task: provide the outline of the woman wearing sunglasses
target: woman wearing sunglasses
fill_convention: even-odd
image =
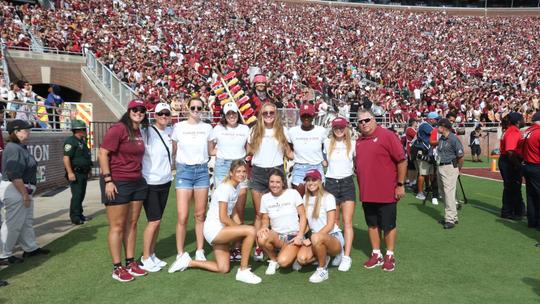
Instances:
[[[230,102],[224,105],[222,117],[219,124],[215,126],[212,132],[211,139],[213,146],[213,151],[211,154],[216,155],[214,174],[214,189],[217,189],[227,176],[232,162],[238,159],[244,159],[246,155],[246,147],[250,131],[248,127],[242,123],[238,108],[235,102]],[[240,183],[240,190],[235,207],[242,223],[244,222],[245,205],[247,196],[247,190],[248,186],[245,180]],[[237,247],[231,251],[231,260],[240,260],[240,249]]]
[[[269,265],[266,271],[266,275],[273,275],[279,267],[287,267],[293,263],[301,246],[306,226],[306,217],[302,198],[296,190],[288,189],[283,171],[273,169],[270,174],[269,183],[270,192],[263,195],[261,201],[261,207],[262,221],[261,228],[257,233],[257,241],[269,258]],[[280,251],[276,255],[276,249]]]
[[[148,193],[147,197],[143,203],[148,223],[144,231],[143,240],[143,255],[141,258],[141,268],[149,272],[157,272],[167,264],[155,256],[155,246],[158,238],[161,220],[167,203],[172,177],[172,141],[169,135],[171,130],[168,127],[171,121],[171,109],[169,105],[165,103],[158,103],[155,108],[155,120],[154,124],[146,129],[142,129],[142,136],[145,143],[145,153],[143,159],[142,174],[148,185]]]
[[[356,196],[354,180],[354,167],[353,163],[355,154],[354,143],[351,137],[351,131],[348,125],[348,121],[341,117],[337,117],[332,122],[332,130],[329,138],[324,141],[324,151],[327,161],[327,166],[325,189],[336,198],[336,223],[339,227],[340,219],[340,210],[342,214],[345,240],[344,252],[336,257],[332,262],[334,266],[339,266],[338,271],[349,271],[352,261],[350,256],[354,234],[352,222],[355,210],[355,204]]]
[[[189,112],[188,119],[176,124],[172,133],[173,147],[176,163],[176,194],[178,222],[176,228],[176,236],[177,256],[176,260],[169,269],[169,272],[174,272],[180,269],[179,263],[183,255],[189,257],[188,252],[184,252],[184,245],[189,213],[189,201],[194,197],[195,205],[195,209],[194,213],[195,221],[196,247],[195,260],[202,261],[206,260],[203,249],[204,243],[203,229],[206,206],[208,198],[209,182],[209,176],[207,163],[209,158],[209,149],[212,144],[210,138],[212,130],[211,125],[201,121],[201,114],[204,108],[203,102],[199,99],[195,98],[188,101]]]
[[[283,126],[275,104],[269,103],[265,103],[262,107],[259,113],[257,123],[253,128],[250,136],[248,140],[248,145],[249,154],[253,155],[252,160],[252,179],[251,183],[253,203],[255,211],[255,220],[254,224],[257,231],[260,227],[261,223],[260,203],[262,195],[268,191],[270,173],[274,169],[282,171],[285,177],[284,164],[284,157],[292,158],[292,153],[289,146],[288,141],[287,129]],[[257,261],[262,261],[264,257],[263,249],[257,247],[253,258]]]
[[[111,126],[105,135],[99,151],[99,161],[101,173],[100,181],[102,200],[106,207],[109,224],[108,240],[109,248],[113,263],[113,279],[123,282],[131,281],[136,276],[143,276],[148,273],[140,268],[134,258],[136,241],[137,225],[143,202],[147,195],[147,184],[141,173],[145,146],[140,130],[142,126],[148,126],[148,121],[144,102],[139,100],[132,100],[128,105],[128,111],[121,118],[119,122]],[[121,265],[122,244],[124,244],[126,263],[125,267]]]
[[[306,215],[308,223],[312,233],[310,239],[303,240],[303,245],[298,253],[297,260],[300,265],[305,265],[318,261],[318,266],[315,272],[308,280],[312,283],[319,283],[328,279],[328,272],[327,267],[329,260],[329,256],[336,256],[343,250],[344,240],[341,231],[335,222],[336,212],[336,202],[334,196],[324,190],[322,183],[322,176],[318,170],[314,169],[307,172],[305,177],[306,185],[306,193],[304,197],[304,203],[306,207]]]

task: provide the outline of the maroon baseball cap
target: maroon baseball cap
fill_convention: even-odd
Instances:
[[[308,103],[301,105],[300,111],[299,114],[301,116],[306,115],[313,116],[311,117],[315,116],[315,109],[313,105]]]
[[[316,169],[310,169],[312,170],[308,170],[305,175],[304,181],[309,178],[311,178],[317,180],[322,180],[322,177],[320,172]]]
[[[348,126],[348,122],[345,118],[341,117],[336,117],[332,122],[332,128],[344,128]]]
[[[145,107],[145,103],[143,101],[136,99],[135,100],[131,100],[128,105],[128,110],[129,110],[133,109],[137,107]]]

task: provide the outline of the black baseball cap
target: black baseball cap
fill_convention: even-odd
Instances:
[[[15,131],[25,129],[31,129],[32,127],[29,123],[23,120],[18,119],[8,122],[7,127],[7,131],[8,133],[12,133]]]
[[[452,129],[452,125],[450,121],[448,119],[444,118],[438,121],[437,125],[440,126],[444,127],[450,130]]]

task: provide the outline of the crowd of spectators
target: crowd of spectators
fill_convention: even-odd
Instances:
[[[30,28],[47,47],[74,52],[92,52],[142,98],[167,101],[178,111],[182,111],[185,99],[191,95],[199,95],[204,101],[212,100],[210,86],[219,74],[236,70],[247,89],[251,88],[249,69],[255,67],[268,77],[268,87],[273,98],[288,107],[296,105],[313,96],[320,95],[326,100],[335,100],[334,105],[340,113],[356,112],[358,106],[371,107],[376,115],[386,115],[394,122],[404,122],[436,110],[443,116],[451,111],[456,113],[460,122],[499,122],[503,114],[513,110],[521,112],[527,121],[540,107],[540,17],[480,17],[454,16],[441,12],[420,13],[407,11],[343,7],[258,0],[185,0],[181,1],[165,0],[63,0],[57,10],[46,10],[36,6],[23,5],[16,8],[1,0],[2,39],[9,45],[25,45],[30,40],[22,31],[18,20],[12,18],[15,9],[21,21]]]

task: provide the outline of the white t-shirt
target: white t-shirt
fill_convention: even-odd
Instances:
[[[274,136],[274,129],[265,129],[265,133],[261,142],[261,145],[258,151],[253,156],[252,160],[252,164],[258,167],[265,168],[269,168],[279,166],[283,164],[283,160],[284,156],[283,152],[277,140]],[[288,132],[284,126],[283,131],[287,141],[289,141]],[[250,137],[247,142],[251,142],[251,135]]]
[[[234,187],[228,183],[221,183],[215,190],[212,196],[209,206],[205,222],[214,222],[221,223],[219,215],[219,205],[222,201],[227,203],[227,215],[231,216],[238,198],[239,187]]]
[[[323,160],[322,146],[324,141],[327,137],[327,133],[326,129],[320,126],[315,126],[311,131],[303,131],[300,126],[295,126],[289,130],[289,142],[293,144],[294,152],[294,163],[316,165],[320,164]]]
[[[353,175],[354,166],[353,161],[355,153],[355,143],[351,140],[351,148],[347,156],[347,149],[346,145],[344,141],[336,141],[332,154],[330,155],[329,151],[330,145],[330,139],[326,139],[324,143],[324,152],[327,157],[328,166],[327,171],[325,176],[329,178],[340,179]]]
[[[226,128],[219,124],[214,127],[211,135],[210,140],[216,142],[217,153],[216,157],[221,159],[232,160],[240,159],[246,157],[246,151],[245,147],[250,134],[249,126],[240,124],[233,128],[228,127]]]
[[[187,121],[183,121],[175,124],[171,139],[177,142],[176,162],[181,164],[192,165],[202,164],[207,162],[209,157],[208,152],[208,140],[209,142],[212,129],[211,125],[206,123],[200,122],[196,124],[191,124]]]
[[[171,161],[169,159],[169,155],[165,146],[155,130],[157,130],[163,139],[169,150],[170,156],[172,158],[172,141],[169,135],[173,131],[169,128],[167,128],[163,131],[156,127],[156,128],[149,127],[148,129],[142,129],[141,133],[145,146],[145,151],[142,166],[142,174],[148,185],[161,185],[167,183],[173,179],[171,167]]]
[[[327,223],[327,212],[332,210],[336,210],[336,203],[335,199],[333,195],[329,193],[325,193],[321,201],[320,205],[319,214],[318,218],[313,218],[313,214],[315,203],[315,196],[310,197],[308,204],[306,207],[306,214],[308,223],[311,230],[316,233],[321,230]],[[341,231],[338,226],[334,224],[334,228],[330,233]],[[305,196],[304,199],[305,202]]]
[[[269,214],[271,229],[276,232],[282,234],[286,234],[300,231],[299,230],[299,221],[297,207],[303,204],[303,201],[300,195],[296,190],[290,189],[286,189],[280,196],[276,197],[269,192],[263,195],[261,199],[260,213]]]

